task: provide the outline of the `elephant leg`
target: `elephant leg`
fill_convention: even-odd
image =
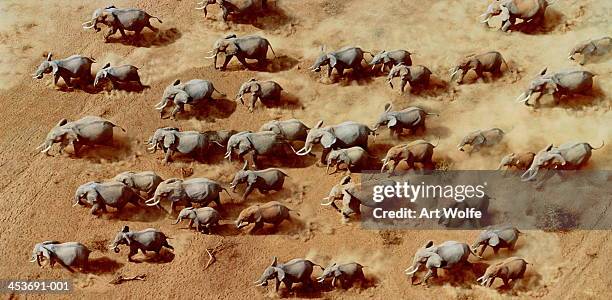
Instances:
[[[251,234],[254,233],[259,230],[263,228],[263,222],[256,222],[254,226],[250,231],[249,233]]]
[[[433,276],[434,276],[435,269],[428,269],[428,271],[423,278],[421,283],[425,285],[427,285],[427,280]],[[436,276],[437,278],[437,273]]]
[[[68,76],[61,76],[64,81],[66,85],[66,86],[70,87],[72,86],[72,82],[70,77]]]
[[[337,66],[336,69],[339,77],[342,77],[344,73],[344,68],[339,66]]]
[[[172,112],[171,111],[171,116],[173,120],[176,120],[176,115],[184,110],[184,104],[180,103],[178,104],[176,104]]]
[[[130,247],[130,252],[128,254],[128,262],[133,262],[135,261],[131,258],[138,253],[138,248],[134,246],[135,247]]]
[[[259,98],[260,97],[254,94],[252,96],[251,106],[249,107],[249,111],[252,113],[254,111],[255,107],[255,105],[257,101]]]
[[[194,220],[195,219],[191,219],[188,225],[188,228],[191,229],[193,228]]]
[[[79,156],[79,152],[82,146],[83,145],[76,141],[73,141],[73,150],[74,156],[78,157]]]
[[[171,157],[173,153],[173,150],[171,149],[167,149],[169,150],[165,153],[164,158],[162,162],[165,164],[167,164],[171,161]]]
[[[250,69],[249,65],[245,59],[245,58],[239,55],[236,56],[239,61],[246,69]]]
[[[219,209],[221,207],[221,203],[219,194],[217,194],[217,195],[213,200],[213,201]]]
[[[146,23],[145,27],[149,28],[151,30],[156,33],[160,32],[159,31],[159,29],[151,25],[150,20],[150,18]]]
[[[328,68],[327,74],[329,79],[330,78],[331,78],[332,73],[333,69],[330,65]]]
[[[129,38],[126,34],[123,28],[119,27],[118,29],[121,35],[122,39],[129,39]],[[136,30],[138,31],[135,31],[134,37],[135,37],[139,36],[140,32],[140,30]]]
[[[499,247],[495,246],[497,247],[493,247],[494,254],[498,254],[499,250]]]
[[[172,201],[170,207],[170,212],[171,214],[175,212],[176,202]]]
[[[511,17],[510,18],[502,23],[501,31],[507,32],[510,27],[511,26],[515,24],[516,19],[517,18]]]
[[[320,160],[317,164],[317,166],[321,167],[326,166],[326,161],[327,155],[331,152],[331,148],[323,148],[323,149]]]
[[[248,196],[252,191],[254,187],[252,186],[254,185],[248,185],[247,188],[246,188],[242,198],[242,202],[245,202]]]
[[[118,28],[112,27],[111,27],[107,32],[104,37],[106,43],[107,42],[108,42],[109,37],[114,34],[116,33],[117,29]]]
[[[408,81],[406,78],[402,78],[401,80],[400,89],[401,93],[403,94],[405,90],[405,86],[407,85]]]
[[[485,245],[482,246],[478,254],[478,256],[482,256],[482,255],[486,249],[487,247],[486,243]]]
[[[226,69],[227,65],[231,60],[233,56],[234,55],[226,55],[224,62],[220,69],[222,70]]]
[[[252,157],[253,163],[253,167],[256,169],[258,169],[258,164],[259,166],[257,155],[255,152],[253,152]]]
[[[228,22],[227,21],[229,14],[229,9],[227,7],[223,6],[222,7],[222,17],[224,22]]]

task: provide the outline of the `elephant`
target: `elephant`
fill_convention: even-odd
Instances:
[[[98,33],[101,29],[96,26],[100,23],[109,27],[109,31],[104,36],[105,41],[108,42],[109,37],[119,31],[123,39],[127,39],[128,38],[125,31],[133,31],[136,37],[140,36],[142,30],[146,27],[158,34],[159,30],[150,24],[150,19],[156,19],[159,23],[163,23],[158,17],[152,16],[141,9],[131,8],[117,8],[114,6],[108,6],[108,7],[97,9],[93,12],[91,20],[87,21],[82,24],[84,29],[95,29]]]
[[[291,152],[286,148],[290,148],[294,153],[295,151],[289,142],[280,135],[272,131],[253,132],[247,131],[243,131],[231,136],[227,144],[225,158],[231,161],[231,157],[234,150],[238,150],[238,155],[241,161],[242,161],[247,153],[252,152],[253,166],[258,169],[258,156],[276,156]]]
[[[335,169],[331,174],[337,173],[340,164],[344,164],[347,169],[348,173],[349,173],[356,168],[360,170],[368,166],[368,161],[371,156],[362,148],[358,146],[355,146],[350,148],[333,150],[327,155],[327,161],[326,174],[330,174],[329,171],[329,167],[333,165]]]
[[[374,130],[378,130],[379,126],[386,126],[389,128],[391,136],[395,135],[399,136],[405,129],[415,132],[420,129],[425,130],[425,117],[430,115],[439,116],[435,113],[427,113],[424,109],[417,107],[411,107],[398,111],[391,111],[392,107],[391,103],[386,103],[384,112],[381,113],[377,121],[374,125]]]
[[[538,104],[541,97],[546,93],[552,93],[556,105],[563,96],[569,96],[573,94],[581,94],[586,95],[590,94],[592,90],[594,74],[588,71],[578,70],[566,70],[551,74],[545,75],[548,68],[544,68],[539,74],[539,76],[532,80],[527,90],[517,97],[516,101],[529,105],[529,101],[533,93],[539,93],[535,100],[536,104]]]
[[[213,143],[218,144],[213,141],[209,140],[207,135],[196,131],[179,131],[178,128],[170,127],[158,128],[153,135],[149,138],[148,142],[149,148],[147,149],[153,153],[160,147],[165,153],[163,162],[168,164],[171,160],[171,157],[175,152],[192,155],[196,160],[202,160],[209,150]]]
[[[113,143],[113,128],[117,127],[124,131],[126,130],[108,120],[95,116],[86,116],[78,120],[69,122],[67,119],[60,120],[57,125],[50,130],[42,144],[36,148],[37,150],[42,148],[41,153],[47,154],[51,148],[55,143],[60,143],[59,153],[61,154],[64,148],[71,143],[73,146],[74,155],[78,157],[81,146],[108,145]]]
[[[112,179],[115,181],[120,182],[131,188],[133,190],[137,192],[141,192],[145,193],[149,197],[153,197],[155,191],[157,187],[160,183],[164,181],[159,175],[152,171],[136,172],[131,171],[127,171],[118,174]]]
[[[381,68],[380,71],[384,73],[385,67],[392,69],[396,65],[401,63],[407,66],[412,66],[411,54],[412,55],[409,51],[403,50],[396,50],[390,51],[382,50],[377,55],[376,53],[368,65],[372,65],[372,70],[375,70],[376,65],[381,64]]]
[[[155,109],[160,112],[160,118],[164,119],[168,117],[163,117],[164,108],[172,101],[175,106],[171,113],[171,118],[176,119],[176,113],[184,111],[184,106],[187,104],[194,106],[202,104],[205,100],[215,100],[211,97],[215,91],[222,97],[226,96],[225,94],[219,91],[214,87],[213,83],[207,80],[195,79],[189,81],[185,83],[181,83],[181,79],[177,79],[170,85],[165,88],[161,101],[155,105]]]
[[[437,268],[449,269],[470,264],[468,260],[470,254],[478,257],[467,244],[455,241],[446,241],[438,245],[434,245],[433,241],[429,240],[422,248],[418,249],[414,256],[413,261],[411,266],[405,270],[406,274],[411,276],[411,283],[414,284],[413,281],[419,268],[424,264],[428,271],[420,283],[427,285],[427,280],[432,276],[437,277]]]
[[[497,254],[500,248],[508,248],[509,250],[513,250],[516,243],[521,232],[515,227],[511,226],[501,226],[497,228],[488,229],[481,232],[478,237],[472,245],[472,251],[476,253],[480,246],[479,256],[482,256],[488,245],[493,249],[495,254]]]
[[[207,13],[207,6],[213,4],[218,4],[223,12],[223,19],[226,23],[228,18],[229,14],[242,15],[250,14],[260,12],[267,9],[267,0],[204,0],[198,3],[199,7],[196,7],[197,10],[204,10],[204,16],[206,19]]]
[[[52,268],[56,262],[71,272],[74,272],[73,268],[79,268],[83,270],[87,269],[89,256],[91,252],[87,247],[80,243],[76,242],[71,242],[61,243],[57,241],[44,241],[44,242],[36,244],[33,249],[32,256],[30,262],[37,262],[38,265],[42,267],[41,262],[42,259],[47,259]]]
[[[267,62],[267,55],[268,47],[276,58],[276,55],[269,41],[262,37],[254,35],[241,37],[237,37],[236,34],[230,34],[216,41],[211,51],[212,55],[206,58],[214,58],[214,66],[217,70],[217,57],[219,53],[225,53],[225,59],[223,64],[220,69],[224,70],[231,59],[235,56],[243,66],[249,69],[249,66],[246,59],[253,59],[257,60],[259,66],[264,66]]]
[[[432,72],[426,67],[421,65],[411,66],[407,66],[401,63],[394,66],[389,73],[387,77],[387,80],[391,88],[393,89],[393,85],[392,81],[395,77],[399,77],[401,79],[400,88],[401,93],[404,93],[405,87],[408,82],[412,89],[420,88],[424,88],[428,87],[430,79]]]
[[[285,220],[291,221],[291,217],[290,212],[295,210],[290,209],[281,203],[276,201],[272,201],[262,204],[258,204],[248,207],[241,211],[235,223],[236,227],[240,229],[254,222],[255,226],[249,231],[252,233],[264,227],[264,223],[271,224],[276,227]]]
[[[123,183],[114,181],[108,182],[102,182],[90,181],[78,187],[74,196],[74,206],[79,205],[83,206],[90,205],[91,209],[90,211],[92,215],[96,215],[100,211],[107,213],[106,206],[115,207],[119,212],[128,202],[138,207],[142,206],[138,203],[141,198],[137,193],[128,186]]]
[[[546,0],[494,0],[488,7],[486,12],[480,16],[484,19],[480,21],[488,27],[488,21],[494,16],[501,16],[501,25],[500,30],[505,32],[513,25],[515,25],[517,19],[521,19],[530,24],[541,24],[544,20],[546,8],[553,2]]]
[[[501,278],[504,283],[504,286],[509,286],[511,280],[513,285],[518,280],[523,278],[527,267],[528,262],[524,259],[519,257],[509,257],[503,261],[495,263],[491,265],[486,269],[485,274],[477,279],[477,282],[480,282],[481,285],[490,287],[496,278]]]
[[[438,220],[438,223],[448,228],[458,228],[462,226],[465,222],[469,222],[467,228],[481,228],[482,223],[482,219],[485,219],[487,215],[491,197],[485,194],[481,197],[476,196],[469,198],[467,198],[460,202],[453,199],[448,207],[445,207],[446,210],[453,211],[465,211],[472,208],[476,212],[480,212],[481,218],[473,218],[468,217],[464,218],[446,218],[445,216],[441,216]]]
[[[254,111],[257,100],[260,100],[264,105],[273,104],[279,105],[281,98],[281,93],[283,89],[279,84],[273,81],[259,81],[254,78],[252,78],[246,82],[242,84],[236,97],[243,105],[245,105],[244,98],[243,99],[245,93],[252,93],[251,103],[248,110],[252,113]]]
[[[224,149],[225,149],[230,137],[235,134],[239,132],[235,130],[209,130],[207,131],[201,132],[199,133],[203,134],[208,141],[215,144]]]
[[[279,264],[275,256],[272,263],[266,268],[260,278],[254,282],[258,286],[267,286],[269,280],[276,279],[276,291],[278,292],[281,282],[283,282],[290,293],[294,283],[301,283],[307,287],[313,287],[311,276],[314,266],[318,266],[323,269],[322,267],[306,259],[293,259],[283,264]]]
[[[364,285],[367,281],[363,272],[364,265],[354,262],[341,264],[335,263],[331,264],[323,270],[323,274],[317,278],[318,283],[323,283],[326,278],[332,278],[331,286],[334,287],[337,279],[341,284],[342,288],[346,289],[350,287],[357,281]]]
[[[524,181],[534,180],[538,173],[539,169],[577,170],[586,164],[592,155],[592,150],[600,149],[605,145],[603,141],[601,146],[596,148],[585,142],[569,142],[556,147],[551,144],[536,154],[530,167],[526,170],[520,178]],[[555,174],[549,171],[548,176],[554,175]]]
[[[486,72],[490,73],[494,76],[499,76],[503,73],[501,68],[502,64],[508,69],[509,69],[508,65],[499,51],[490,51],[485,53],[468,55],[460,60],[455,67],[450,70],[451,74],[451,81],[454,81],[459,74],[459,79],[455,81],[460,84],[462,83],[465,75],[471,70],[475,72],[479,78],[487,79],[486,78],[483,73]]]
[[[381,173],[385,171],[385,169],[389,169],[389,174],[393,174],[397,166],[401,161],[405,161],[409,168],[414,168],[414,163],[420,163],[426,169],[432,169],[436,166],[432,159],[434,150],[437,145],[434,145],[424,140],[417,140],[408,144],[396,145],[389,149],[385,157],[382,161]]]
[[[155,192],[153,197],[146,201],[146,206],[156,206],[160,207],[161,200],[167,199],[171,201],[171,212],[174,213],[176,205],[184,205],[187,207],[191,207],[193,203],[197,203],[203,207],[207,206],[210,202],[215,202],[217,206],[221,208],[220,193],[223,189],[231,199],[229,192],[217,182],[206,178],[194,178],[186,180],[176,178],[172,178],[164,181],[159,184]]]
[[[263,170],[248,170],[248,161],[245,161],[243,168],[236,173],[230,186],[233,192],[235,192],[236,187],[240,184],[246,183],[247,187],[243,195],[242,199],[243,203],[250,194],[256,187],[261,194],[266,194],[270,191],[280,191],[283,187],[284,179],[289,176],[282,170],[275,168],[270,168]]]
[[[266,123],[260,127],[259,131],[272,131],[279,135],[283,138],[289,141],[305,141],[307,137],[310,128],[301,121],[297,119],[290,119],[286,120],[274,120]]]
[[[328,76],[330,79],[334,68],[337,71],[339,76],[343,76],[345,69],[352,69],[355,74],[359,74],[363,68],[360,62],[364,61],[364,53],[369,53],[358,47],[346,47],[339,50],[326,53],[325,51],[325,47],[322,47],[320,56],[315,60],[314,64],[309,68],[314,72],[320,72],[322,66],[328,65]]]
[[[464,147],[470,144],[471,148],[469,152],[470,153],[479,151],[482,147],[491,147],[501,142],[505,134],[504,131],[498,128],[492,128],[488,129],[478,130],[471,132],[464,137],[457,147],[459,151],[465,151]]]
[[[359,146],[367,151],[368,147],[368,135],[375,135],[375,131],[371,129],[366,125],[350,121],[344,122],[339,124],[322,127],[324,120],[320,120],[316,125],[316,126],[309,131],[303,148],[296,152],[296,154],[302,156],[310,153],[314,145],[320,143],[323,148],[323,150],[320,161],[320,165],[325,165],[327,154],[333,149],[350,148],[348,147]]]
[[[143,89],[148,86],[143,85],[140,79],[138,72],[138,68],[134,66],[130,65],[123,65],[115,67],[111,67],[109,62],[103,68],[98,71],[95,77],[94,82],[94,87],[97,87],[101,81],[107,80],[111,82],[113,88],[120,85],[126,85],[132,83],[138,84],[138,89]]]
[[[128,245],[130,249],[128,256],[128,262],[135,262],[132,258],[140,250],[144,255],[148,251],[152,251],[159,255],[162,248],[174,250],[173,246],[170,245],[167,240],[169,238],[162,232],[153,228],[149,228],[139,231],[130,231],[130,227],[126,225],[115,237],[113,243],[109,245],[110,249],[117,253],[121,252],[120,251],[119,245]]]
[[[530,165],[531,165],[536,154],[532,152],[526,152],[514,153],[514,152],[507,155],[502,158],[498,167],[497,170],[501,170],[503,167],[507,167],[508,169],[513,167],[519,170],[524,170],[528,169]]]
[[[568,59],[572,60],[576,60],[575,55],[580,54],[581,58],[579,62],[580,65],[584,65],[587,61],[589,59],[594,56],[603,56],[609,53],[612,49],[612,37],[607,36],[595,38],[582,42],[571,49],[569,53]]]
[[[197,231],[207,234],[211,233],[213,228],[219,225],[219,222],[221,218],[219,212],[213,208],[209,207],[194,208],[192,207],[187,207],[181,210],[174,225],[178,224],[180,222],[184,219],[190,219],[189,226],[190,230],[195,222]]]
[[[41,63],[34,74],[32,75],[34,79],[42,79],[44,74],[51,73],[54,77],[54,85],[57,86],[60,77],[64,80],[65,84],[70,87],[72,78],[78,78],[82,84],[86,85],[92,82],[94,79],[91,73],[91,65],[96,61],[92,58],[79,55],[73,55],[63,59],[55,60],[51,60],[52,56],[52,52],[49,52],[45,61]]]

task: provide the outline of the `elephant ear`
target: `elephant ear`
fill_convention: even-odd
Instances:
[[[106,63],[102,68],[103,69],[109,68],[111,64],[110,63]]]
[[[171,85],[175,86],[180,84],[181,82],[181,80],[180,79],[176,79],[174,83]]]
[[[279,281],[283,281],[285,277],[286,276],[285,271],[280,268],[276,267],[274,267],[274,269],[277,273],[277,277]]]
[[[390,62],[392,61],[390,57],[389,58],[389,53],[385,52],[383,55],[383,61],[385,64]]]
[[[431,240],[429,240],[424,246],[423,248],[429,248],[433,246],[434,244],[435,243]]]
[[[92,190],[88,192],[87,193],[87,201],[91,204],[93,205],[99,202],[100,195],[96,189],[94,188],[92,188]]]
[[[177,140],[176,136],[174,133],[166,132],[164,135],[164,146],[165,148],[169,148],[175,144]]]
[[[77,141],[78,143],[79,139],[77,133],[74,132],[74,130],[66,130],[64,133],[65,138],[70,141],[74,142]]]
[[[251,85],[251,89],[252,93],[259,93],[261,90],[261,85],[258,83],[252,83]]]
[[[247,176],[247,182],[249,185],[253,185],[254,184],[258,181],[260,177],[258,176],[254,172],[250,172]]]
[[[270,266],[274,267],[277,266],[278,262],[278,260],[276,256],[275,257],[274,255],[273,260]]]
[[[50,249],[45,245],[41,245],[40,251],[44,257],[48,259],[49,260],[51,260],[51,256],[54,254],[52,250]]]
[[[51,61],[52,56],[52,52],[49,52],[46,59],[47,61]]]
[[[263,220],[263,216],[261,212],[261,209],[258,204],[255,208],[256,208],[256,211],[254,213],[254,217],[255,223],[261,223]],[[275,264],[274,262],[273,266],[276,266],[276,263]],[[276,258],[275,257],[275,262],[276,262]]]
[[[433,268],[440,268],[442,265],[442,260],[441,258],[438,254],[432,253],[427,260],[426,265],[426,267],[430,269]]]
[[[545,147],[543,151],[542,149],[542,152],[546,152],[550,151],[553,147],[553,144],[548,144],[546,148]]]
[[[344,185],[349,183],[351,180],[351,176],[349,175],[347,175],[343,177],[340,181],[340,185]]]
[[[343,274],[342,273],[339,269],[337,266],[333,272],[334,277],[339,277]]]
[[[335,143],[337,139],[333,134],[329,132],[325,132],[322,137],[321,140],[321,145],[325,148],[329,148]]]
[[[337,62],[337,58],[332,54],[328,54],[327,57],[328,57],[330,62],[329,64],[331,68],[332,66],[332,68],[336,66]]]
[[[235,42],[230,41],[229,43],[228,41],[228,45],[226,49],[226,54],[229,55],[237,55],[240,51],[240,49],[237,43]]]
[[[391,111],[392,107],[392,104],[391,103],[387,103],[386,105],[385,103],[385,112],[387,112]]]
[[[320,128],[323,124],[323,120],[319,120],[317,124],[316,124],[314,128]]]
[[[65,119],[61,119],[56,126],[56,127],[60,127],[68,123],[68,120],[64,118]]]
[[[485,142],[485,138],[484,135],[480,134],[477,134],[473,140],[472,143],[472,145],[476,145],[483,144]]]
[[[391,116],[389,118],[388,125],[386,126],[391,127],[392,127],[396,125],[397,123],[397,119],[395,117]]]
[[[57,63],[56,63],[52,61],[53,62],[49,62],[50,66],[51,64],[52,69],[52,73],[53,75],[57,75],[58,71],[59,71],[59,67],[58,67]]]
[[[509,9],[504,5],[506,4],[504,4],[500,5],[501,12],[500,15],[501,20],[505,21],[509,19],[510,17],[510,13]]]
[[[500,242],[499,237],[497,234],[491,234],[489,238],[488,244],[493,247],[498,246]]]

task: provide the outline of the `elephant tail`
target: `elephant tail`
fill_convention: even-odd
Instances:
[[[155,19],[161,24],[162,22],[163,24],[163,21],[157,17],[155,16],[150,16],[150,18]]]
[[[226,193],[230,199],[231,200],[233,201],[233,199],[231,195],[227,189],[223,187],[221,187],[222,190],[226,192]]]
[[[224,93],[218,90],[213,86],[213,91],[215,91],[223,97],[224,97],[228,96]]]
[[[320,270],[324,270],[326,269],[322,266],[318,264],[314,263],[313,264],[312,262],[313,266],[317,266],[318,267],[322,269]]]
[[[590,145],[588,146],[590,146],[592,150],[597,150],[603,148],[605,145],[605,141],[602,140],[602,142],[600,146],[598,147],[594,147]]]
[[[434,116],[439,117],[439,114],[438,113],[434,113],[428,112],[425,114],[429,116],[430,115]]]
[[[126,130],[122,127],[118,125],[111,122],[111,125],[114,127],[116,127],[120,129],[124,132],[126,132]]]
[[[268,46],[272,52],[275,58],[276,58],[276,56],[275,51],[274,51],[272,46],[269,41],[267,42]]]

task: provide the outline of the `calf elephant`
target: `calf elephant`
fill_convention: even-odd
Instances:
[[[262,103],[267,106],[270,105],[276,105],[280,104],[281,97],[281,93],[283,89],[279,84],[273,81],[259,81],[255,78],[251,78],[250,80],[242,84],[236,97],[245,106],[244,98],[244,94],[248,93],[252,93],[251,103],[249,107],[249,111],[253,112],[257,100],[261,100]]]
[[[267,286],[269,280],[276,279],[276,284],[275,288],[278,293],[281,281],[283,282],[290,293],[294,283],[301,283],[307,287],[312,287],[313,283],[311,277],[313,271],[313,267],[316,266],[322,267],[306,259],[293,259],[283,264],[279,264],[276,257],[274,257],[273,262],[264,271],[258,280],[254,283],[259,286]]]
[[[491,73],[492,76],[499,76],[503,73],[501,67],[503,63],[508,70],[508,65],[501,54],[496,51],[491,51],[480,54],[467,56],[460,60],[456,66],[451,69],[451,81],[456,81],[458,83],[462,83],[465,75],[471,70],[475,72],[479,78],[483,78],[485,80],[484,72]]]
[[[230,14],[235,15],[242,16],[255,13],[260,12],[267,9],[267,0],[204,0],[198,3],[199,7],[196,7],[197,10],[204,10],[204,16],[206,19],[207,13],[207,9],[208,5],[215,4],[219,5],[223,12],[222,18],[226,23]]]
[[[232,154],[236,149],[240,160],[244,160],[244,156],[252,151],[253,166],[258,169],[258,156],[277,156],[292,153],[293,148],[288,141],[284,139],[279,135],[271,131],[254,132],[244,131],[231,136],[227,144],[225,158],[231,161]]]
[[[413,66],[407,66],[400,63],[392,68],[387,77],[388,83],[392,89],[393,85],[392,81],[395,77],[399,77],[401,81],[400,85],[400,89],[401,93],[404,93],[405,87],[408,82],[412,89],[417,89],[427,88],[429,84],[430,78],[432,73],[427,67],[419,65]]]
[[[30,262],[37,262],[38,265],[42,267],[41,260],[46,259],[49,261],[49,265],[53,267],[55,263],[59,263],[63,267],[72,272],[74,272],[73,268],[79,268],[84,271],[88,265],[89,254],[92,252],[87,247],[80,243],[76,242],[70,242],[62,243],[55,241],[45,241],[35,245],[32,252],[32,257]]]
[[[81,56],[82,55],[73,55],[63,59],[55,60],[51,60],[52,56],[51,51],[47,56],[46,60],[41,63],[32,77],[36,79],[42,79],[44,74],[51,73],[54,77],[54,84],[56,87],[60,77],[62,78],[67,86],[71,86],[71,80],[74,78],[78,78],[82,84],[87,85],[93,81],[93,77],[91,73],[91,65],[96,62],[93,58]]]
[[[344,164],[346,168],[349,173],[353,170],[367,168],[370,155],[362,148],[358,146],[354,146],[346,149],[342,149],[332,150],[327,156],[327,161],[326,174],[329,174],[329,167],[334,165],[335,169],[331,174],[337,173],[340,164]]]
[[[501,24],[500,31],[507,31],[510,27],[516,23],[516,19],[520,19],[529,24],[540,25],[544,20],[545,12],[551,1],[545,0],[494,0],[488,7],[486,12],[481,17],[483,18],[482,22],[488,26],[488,21],[494,16],[500,16],[501,20]]]
[[[147,206],[156,206],[160,207],[160,202],[166,199],[171,201],[171,213],[174,213],[176,205],[185,205],[187,208],[196,203],[203,207],[212,202],[216,203],[217,207],[221,207],[220,194],[222,190],[226,192],[231,199],[229,192],[217,182],[206,178],[194,178],[186,180],[176,178],[172,178],[164,181],[159,184],[152,198],[146,201]]]
[[[246,183],[247,186],[243,195],[242,200],[244,203],[250,193],[256,188],[261,194],[266,194],[270,191],[279,191],[282,189],[285,178],[289,176],[283,171],[276,168],[270,168],[263,170],[248,170],[248,162],[245,161],[244,167],[236,173],[230,186],[233,192],[235,192],[236,187],[241,184]]]
[[[123,65],[115,67],[111,67],[109,62],[103,68],[98,71],[95,77],[94,82],[94,87],[96,87],[102,82],[108,80],[112,84],[113,88],[117,86],[124,86],[133,83],[137,84],[139,89],[144,89],[146,86],[141,83],[140,77],[138,73],[138,68],[134,66],[130,65]]]
[[[101,29],[96,26],[100,23],[109,27],[109,31],[103,36],[106,42],[112,35],[119,31],[123,39],[127,39],[126,31],[132,31],[136,37],[139,37],[142,30],[146,27],[156,33],[160,30],[150,25],[150,19],[156,19],[159,23],[163,22],[157,17],[152,16],[140,9],[134,8],[117,8],[114,6],[108,6],[108,7],[96,9],[93,13],[91,20],[82,24],[84,29],[94,28],[98,33]]]
[[[108,120],[95,116],[86,116],[78,120],[69,122],[67,119],[61,119],[58,123],[47,135],[44,142],[35,149],[42,149],[41,152],[47,154],[55,142],[60,144],[59,154],[67,145],[72,144],[74,153],[77,157],[82,146],[108,145],[113,143],[113,128],[118,127],[125,132],[124,129]]]
[[[291,221],[291,217],[290,212],[293,211],[281,203],[276,201],[271,201],[266,203],[253,205],[241,211],[235,223],[237,228],[240,229],[252,223],[256,224],[249,232],[254,232],[264,227],[264,224],[271,224],[276,227],[285,220]]]
[[[420,163],[424,169],[433,169],[435,165],[433,161],[433,153],[436,146],[424,140],[418,140],[407,144],[401,145],[397,145],[389,149],[384,159],[382,159],[382,163],[381,172],[384,172],[388,168],[389,170],[389,174],[393,174],[394,170],[401,161],[405,161],[410,169],[415,167],[415,163]]]
[[[332,149],[347,148],[355,146],[359,146],[364,149],[368,150],[368,135],[375,135],[375,131],[371,129],[366,125],[350,121],[344,122],[339,124],[322,127],[324,120],[320,120],[315,127],[309,131],[303,148],[296,152],[296,154],[302,156],[310,153],[314,145],[320,143],[323,148],[323,150],[320,161],[321,166],[325,164],[327,155]]]
[[[74,206],[79,205],[91,205],[90,213],[95,216],[98,212],[107,212],[106,206],[115,207],[119,212],[127,203],[131,203],[139,208],[141,198],[136,192],[126,185],[120,182],[98,182],[92,181],[79,186],[77,189],[74,196]]]
[[[398,50],[388,51],[382,50],[377,54],[373,57],[369,64],[372,65],[372,69],[373,71],[377,64],[381,64],[380,72],[384,72],[385,68],[392,69],[394,65],[401,64],[408,66],[412,66],[411,53],[405,50]]]
[[[428,271],[420,283],[427,285],[427,280],[432,276],[437,277],[437,269],[441,268],[446,269],[451,269],[467,265],[469,265],[468,259],[470,254],[478,257],[470,248],[467,244],[455,241],[447,241],[435,246],[433,241],[428,241],[425,245],[416,252],[411,266],[405,270],[406,274],[410,276],[412,284],[416,273],[423,264],[428,270]]]
[[[505,135],[504,131],[498,128],[492,128],[490,129],[478,130],[471,132],[463,138],[457,147],[461,151],[465,151],[464,147],[468,145],[472,147],[469,153],[480,151],[479,150],[483,147],[491,147],[500,143]]]
[[[158,147],[164,151],[165,155],[163,161],[165,163],[169,163],[173,154],[176,152],[193,156],[196,160],[202,160],[207,153],[214,142],[208,139],[208,136],[202,133],[195,131],[179,131],[178,128],[167,127],[157,129],[153,135],[149,138],[148,143],[149,146],[148,150],[154,153]]]
[[[593,81],[594,74],[588,71],[578,70],[568,70],[546,75],[547,69],[546,67],[540,72],[539,76],[532,80],[529,87],[522,94],[517,97],[517,102],[522,102],[526,105],[529,105],[529,101],[533,93],[539,93],[535,100],[536,106],[539,102],[539,99],[546,93],[552,93],[555,104],[557,104],[562,97],[577,94],[589,95],[592,91]]]
[[[348,288],[352,286],[357,281],[364,285],[367,281],[363,272],[364,265],[354,262],[341,264],[335,263],[330,265],[323,270],[323,274],[317,278],[318,283],[323,283],[326,278],[332,278],[331,286],[334,287],[337,279],[341,284],[342,288]]]
[[[425,129],[425,116],[432,115],[438,116],[438,114],[426,112],[424,109],[417,107],[411,107],[398,111],[391,111],[392,105],[389,103],[385,105],[385,110],[379,117],[374,126],[374,130],[378,130],[382,126],[386,126],[389,128],[391,136],[395,135],[399,136],[404,130],[410,130],[411,132],[415,132],[420,129],[424,131]]]
[[[596,150],[602,148],[604,145],[603,141],[601,146],[596,148],[585,142],[569,142],[556,147],[551,144],[536,154],[530,167],[521,177],[523,181],[527,181],[534,180],[538,173],[539,169],[568,170],[577,170],[586,164],[592,155],[592,150]],[[555,174],[551,172],[548,172],[548,177]]]
[[[503,167],[507,167],[509,169],[513,167],[519,170],[524,170],[528,169],[531,165],[536,154],[532,152],[526,152],[514,153],[514,152],[507,155],[502,158],[498,167],[497,170],[501,170]]]
[[[574,47],[569,53],[568,59],[572,60],[576,60],[575,56],[580,54],[580,65],[584,65],[589,59],[595,56],[603,56],[609,53],[612,49],[612,37],[606,36],[592,39],[582,42]]]
[[[121,182],[135,191],[140,192],[144,192],[149,197],[153,197],[155,191],[157,187],[164,180],[158,175],[152,171],[137,172],[127,171],[118,174],[112,179],[118,182]]]
[[[472,246],[472,251],[476,253],[480,246],[480,250],[478,254],[480,256],[482,255],[488,246],[493,248],[495,254],[497,254],[500,248],[506,248],[509,250],[513,250],[516,243],[521,232],[515,227],[511,226],[501,226],[501,227],[489,229],[482,231],[478,237],[475,241]]]
[[[298,119],[290,119],[286,120],[274,120],[266,123],[260,127],[259,131],[272,131],[279,135],[283,138],[289,141],[305,141],[307,137],[308,131],[311,129]]]
[[[190,219],[189,226],[190,230],[195,222],[197,231],[207,234],[210,234],[213,228],[219,225],[219,222],[221,218],[219,212],[213,208],[209,207],[194,208],[192,207],[187,207],[182,209],[178,215],[175,225],[182,221],[184,219]]]
[[[124,226],[122,230],[115,236],[113,243],[108,247],[116,253],[120,253],[119,245],[128,245],[130,249],[128,256],[128,261],[133,263],[132,257],[140,250],[144,255],[148,251],[153,251],[159,255],[162,248],[175,249],[167,241],[168,237],[162,232],[153,228],[150,228],[139,231],[130,231],[129,226]]]
[[[323,46],[322,52],[310,69],[315,72],[320,72],[322,66],[328,65],[328,77],[331,78],[332,71],[335,69],[340,77],[343,76],[344,70],[348,69],[352,69],[355,74],[359,74],[363,68],[361,63],[364,59],[363,55],[365,51],[358,47],[349,47],[343,48],[337,51],[326,53]]]
[[[505,286],[509,286],[511,280],[513,284],[518,280],[523,278],[528,263],[523,258],[515,257],[510,257],[501,262],[495,263],[491,265],[486,269],[485,274],[476,280],[483,286],[490,287],[496,278],[501,278]]]
[[[257,60],[259,66],[264,66],[267,62],[267,52],[269,48],[276,57],[275,53],[269,41],[262,37],[253,35],[251,36],[238,37],[234,34],[229,35],[216,41],[211,51],[212,55],[206,58],[214,58],[214,66],[217,70],[217,57],[219,53],[225,53],[225,59],[223,64],[220,69],[223,71],[234,56],[237,58],[242,65],[249,69],[249,66],[246,59],[253,59]]]
[[[225,97],[225,94],[219,91],[214,87],[213,83],[207,80],[194,79],[182,84],[180,79],[176,79],[174,83],[166,87],[163,94],[162,99],[159,103],[155,105],[155,109],[160,112],[160,118],[165,119],[163,116],[164,109],[171,101],[175,106],[171,113],[171,118],[176,119],[176,113],[184,111],[184,106],[187,104],[194,106],[200,105],[209,100],[215,100],[211,97],[215,91],[222,97]]]

